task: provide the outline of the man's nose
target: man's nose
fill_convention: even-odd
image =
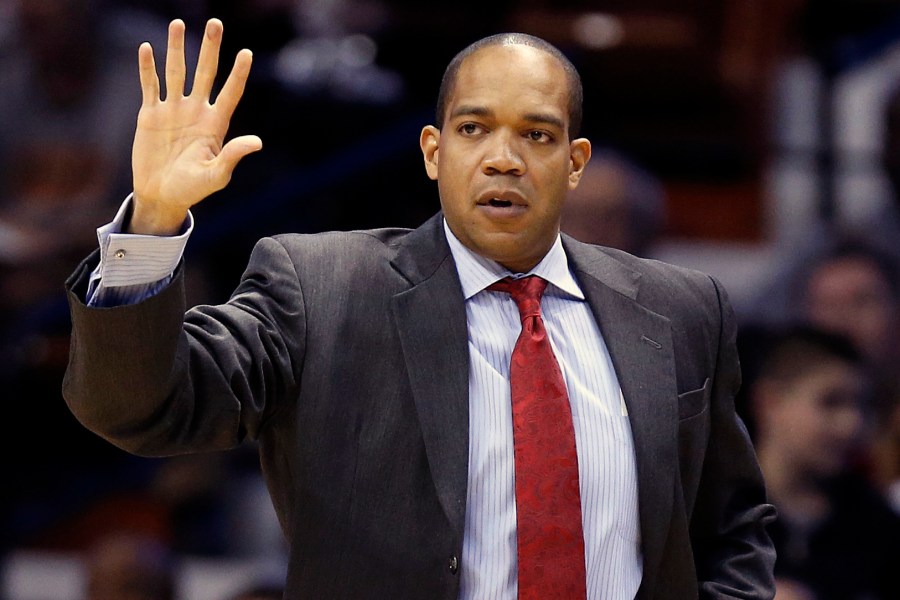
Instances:
[[[492,175],[500,174],[523,175],[526,170],[525,162],[516,146],[516,140],[512,134],[501,132],[495,132],[482,162],[482,169],[485,174]]]

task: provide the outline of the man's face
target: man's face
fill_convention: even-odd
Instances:
[[[900,315],[888,283],[877,268],[863,258],[845,257],[820,266],[809,280],[807,287],[808,317],[811,322],[827,330],[837,332],[847,336],[856,344],[857,348],[878,364],[891,360],[895,356],[893,349]]]
[[[767,408],[763,424],[771,438],[781,449],[784,460],[791,460],[799,471],[815,478],[827,478],[839,474],[846,466],[863,433],[866,422],[865,395],[865,380],[857,368],[838,360],[826,360],[818,367],[789,384],[785,384]]]
[[[467,58],[460,67],[441,130],[429,126],[424,129],[420,141],[429,177],[438,181],[442,209],[451,230],[466,247],[516,272],[527,271],[539,262],[552,245],[558,232],[562,203],[568,190],[575,187],[590,156],[590,143],[585,139],[568,141],[568,90],[565,72],[556,59],[541,51],[522,45],[484,47]]]

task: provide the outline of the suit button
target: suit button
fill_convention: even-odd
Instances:
[[[458,558],[456,556],[452,556],[449,560],[448,566],[451,573],[455,575],[458,572],[459,564]]]

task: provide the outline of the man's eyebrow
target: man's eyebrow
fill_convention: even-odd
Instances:
[[[566,130],[566,126],[562,119],[554,115],[543,113],[529,113],[523,116],[523,120],[536,124],[547,124],[558,128],[562,130]]]
[[[494,113],[489,109],[482,106],[462,105],[458,107],[451,113],[449,118],[454,118],[467,115],[486,117],[490,116]]]

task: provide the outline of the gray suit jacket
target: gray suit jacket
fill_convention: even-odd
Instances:
[[[97,258],[88,258],[68,281],[73,318],[71,357],[64,384],[65,399],[80,422],[121,448],[148,456],[233,447],[247,436],[259,440],[262,467],[291,549],[286,598],[457,598],[467,482],[468,424],[468,358],[465,307],[457,274],[438,215],[418,229],[280,236],[259,241],[238,288],[226,305],[196,307],[184,314],[182,275],[157,296],[131,307],[89,308],[82,303],[87,277]],[[609,348],[628,408],[636,452],[644,575],[638,599],[772,598],[774,553],[765,526],[773,517],[750,442],[732,406],[739,380],[734,319],[721,288],[708,276],[564,238],[564,247]]]

